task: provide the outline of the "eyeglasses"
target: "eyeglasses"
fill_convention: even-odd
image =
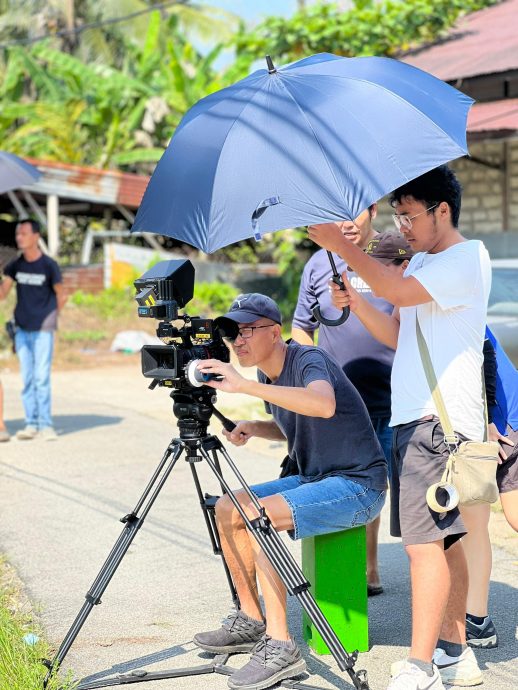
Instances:
[[[244,339],[248,339],[252,337],[256,329],[260,329],[270,327],[277,324],[266,324],[268,325],[254,326],[249,326],[238,329],[235,335],[230,336],[226,336],[226,339],[230,341],[230,342],[234,342],[237,338],[239,336]]]
[[[432,210],[440,204],[437,203],[432,206],[419,213],[415,214],[416,215],[410,217],[406,215],[394,214],[393,213],[392,217],[397,229],[399,230],[403,227],[408,229],[412,229],[412,221],[419,216]]]

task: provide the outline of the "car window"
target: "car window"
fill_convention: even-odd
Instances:
[[[494,268],[492,272],[492,286],[489,299],[488,314],[492,314],[513,315],[518,316],[518,268]]]

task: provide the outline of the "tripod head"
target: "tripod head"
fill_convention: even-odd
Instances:
[[[177,423],[180,433],[181,440],[191,440],[200,439],[206,436],[210,419],[214,411],[214,404],[216,400],[216,394],[213,389],[206,387],[201,388],[181,391],[173,390],[170,395],[173,400],[173,413],[177,419]]]
[[[177,423],[180,433],[180,439],[187,441],[201,439],[207,436],[208,428],[212,414],[216,416],[227,431],[231,431],[235,428],[235,424],[219,412],[214,406],[217,398],[215,390],[206,386],[198,388],[186,388],[182,390],[173,390],[170,395],[173,400],[173,412],[177,419]]]

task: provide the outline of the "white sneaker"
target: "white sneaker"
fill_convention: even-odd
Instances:
[[[24,429],[20,430],[16,433],[16,438],[19,440],[30,440],[35,438],[38,432],[37,428],[33,426],[28,425]]]
[[[53,427],[46,427],[39,432],[38,437],[39,438],[46,441],[53,441],[57,440],[58,437]]]
[[[439,670],[443,683],[445,684],[464,687],[469,687],[482,684],[482,676],[476,659],[472,649],[468,646],[459,657],[452,657],[447,655],[445,651],[439,648],[434,651],[433,660]]]
[[[391,680],[388,686],[387,690],[444,690],[444,686],[437,668],[434,667],[432,677],[428,675],[411,662],[406,661],[404,662],[396,662],[392,665],[391,672]]]

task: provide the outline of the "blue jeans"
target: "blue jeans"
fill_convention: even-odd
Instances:
[[[25,422],[27,426],[43,429],[52,426],[51,409],[51,395],[50,376],[53,351],[54,333],[50,331],[26,331],[22,329],[18,329],[15,336],[16,351],[19,359],[23,385],[22,398],[25,414]]]
[[[391,472],[391,458],[392,452],[393,430],[389,425],[390,417],[371,417],[371,422],[379,442],[381,446],[387,461],[388,474],[390,480]]]
[[[369,523],[379,515],[385,500],[385,492],[370,488],[343,476],[330,476],[314,482],[302,481],[299,475],[293,475],[261,484],[251,486],[251,490],[259,499],[280,493],[290,508],[295,529],[287,531],[291,539],[298,539],[330,533]]]

